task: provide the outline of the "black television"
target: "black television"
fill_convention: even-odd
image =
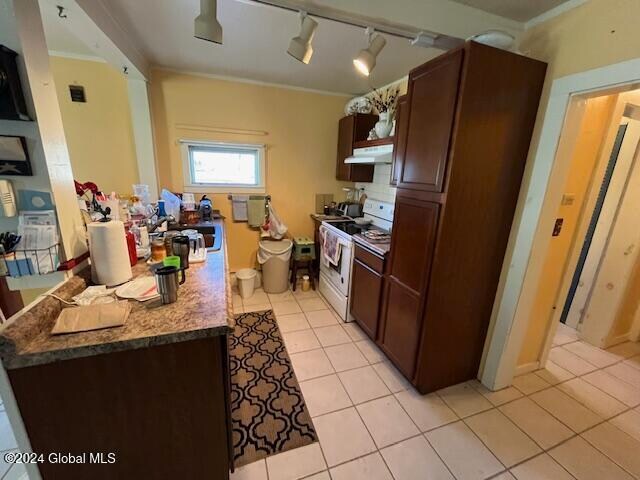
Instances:
[[[16,59],[17,53],[3,45],[0,45],[0,119],[29,121],[30,118],[27,112],[25,101],[18,72]]]

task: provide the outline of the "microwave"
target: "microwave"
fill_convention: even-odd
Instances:
[[[11,120],[22,120],[26,121],[30,120],[27,110],[16,61],[17,53],[1,44],[0,46],[0,119]]]

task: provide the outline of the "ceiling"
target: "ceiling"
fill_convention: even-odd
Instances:
[[[111,0],[113,16],[133,38],[152,64],[181,70],[215,74],[344,93],[361,93],[370,89],[370,84],[379,87],[401,78],[412,68],[441,53],[439,50],[410,46],[408,40],[386,35],[387,44],[378,58],[378,63],[369,80],[357,74],[352,65],[352,59],[366,44],[365,30],[327,20],[317,19],[319,24],[313,41],[314,54],[309,65],[302,64],[286,53],[290,39],[298,34],[300,21],[296,13],[272,7],[231,0],[218,1],[218,19],[223,26],[224,44],[219,45],[193,38],[193,21],[199,10],[199,0],[135,0]]]
[[[473,7],[489,13],[520,22],[526,22],[570,0],[452,0],[455,2]]]
[[[50,52],[57,53],[71,54],[81,56],[95,56],[94,51],[68,29],[65,26],[64,22],[61,22],[54,10],[49,4],[41,3],[40,7],[47,45]]]
[[[218,75],[346,94],[361,94],[375,87],[384,86],[405,76],[411,69],[440,54],[442,50],[411,46],[407,39],[386,35],[387,44],[378,57],[377,65],[369,78],[359,75],[353,67],[352,60],[359,50],[365,47],[367,39],[362,28],[316,18],[319,24],[313,42],[314,54],[309,65],[302,64],[286,53],[290,39],[298,34],[300,22],[297,13],[244,0],[218,0],[218,18],[224,29],[224,45],[217,45],[193,37],[193,21],[199,12],[200,0],[101,0],[107,9],[108,14],[129,39],[132,46],[152,65],[187,72]],[[436,27],[438,32],[463,38],[490,28],[522,28],[520,23],[463,5],[521,15],[537,15],[538,10],[553,7],[563,0],[396,0],[392,5],[383,0],[370,0],[363,6],[355,0],[340,0],[337,4],[353,7],[354,1],[366,13],[388,19],[382,12],[391,10],[421,28]],[[50,50],[81,55],[95,55],[95,50],[71,33],[71,22],[58,17],[56,0],[40,0],[47,41]],[[321,0],[328,5],[335,0]],[[320,0],[307,0],[312,4]],[[432,23],[437,20],[441,28]]]

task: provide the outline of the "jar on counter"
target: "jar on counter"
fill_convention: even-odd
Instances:
[[[151,260],[154,262],[159,262],[163,261],[166,257],[166,253],[165,242],[163,238],[155,238],[151,243]]]

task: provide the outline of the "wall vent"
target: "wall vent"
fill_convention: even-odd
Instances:
[[[74,102],[86,103],[86,99],[84,87],[83,86],[75,85],[69,85],[69,89],[71,98],[71,101]]]

